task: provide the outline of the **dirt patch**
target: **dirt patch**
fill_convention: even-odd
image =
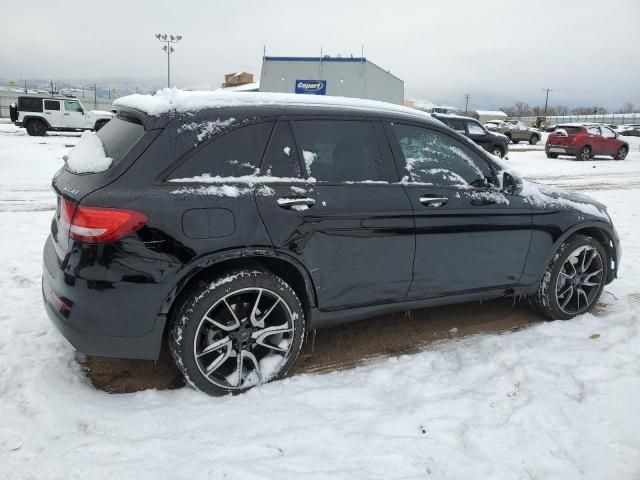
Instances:
[[[309,332],[299,358],[287,376],[303,373],[320,373],[340,369],[347,369],[386,357],[417,352],[435,342],[450,338],[458,338],[485,332],[494,333],[520,329],[543,319],[524,305],[514,305],[510,298],[482,303],[472,303],[418,310],[386,315],[344,325]],[[182,387],[184,382],[174,363],[166,344],[158,361],[116,359],[86,356],[81,361],[88,377],[95,387],[110,393],[129,393],[146,389],[173,389]]]

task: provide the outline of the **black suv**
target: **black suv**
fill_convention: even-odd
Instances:
[[[97,173],[74,173],[66,166],[53,177],[59,203],[44,250],[43,293],[49,317],[78,351],[91,355],[148,359],[157,359],[163,340],[168,339],[176,362],[190,384],[207,393],[238,392],[284,375],[295,360],[307,331],[388,312],[507,296],[526,297],[549,318],[568,319],[589,309],[616,275],[620,254],[617,235],[603,206],[586,198],[526,184],[502,170],[496,159],[463,136],[419,112],[378,103],[356,104],[301,96],[246,93],[188,97],[161,109],[153,97],[120,101],[118,116],[97,133],[112,164]]]
[[[467,137],[487,151],[500,158],[505,157],[508,152],[510,139],[505,135],[487,130],[480,122],[472,118],[450,114],[433,114],[432,116],[454,130]]]

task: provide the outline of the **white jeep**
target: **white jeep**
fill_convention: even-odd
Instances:
[[[98,130],[114,116],[112,112],[85,109],[79,99],[71,97],[48,97],[20,96],[16,104],[11,105],[11,118],[17,126],[24,126],[28,134],[34,136],[43,136],[48,131]]]

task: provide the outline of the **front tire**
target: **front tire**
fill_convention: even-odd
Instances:
[[[625,146],[621,146],[613,157],[616,160],[624,160],[626,157],[628,153],[628,148]]]
[[[47,127],[45,123],[39,120],[29,120],[26,125],[26,129],[29,136],[44,136],[47,131]]]
[[[493,147],[491,151],[491,153],[495,156],[499,158],[503,158],[504,154],[504,151],[499,147]]]
[[[169,344],[176,363],[187,381],[195,388],[209,394],[240,393],[260,384],[283,377],[295,361],[299,353],[305,333],[305,316],[300,300],[292,288],[283,280],[272,273],[260,270],[239,270],[220,275],[197,285],[176,311]]]
[[[538,135],[532,135],[530,139],[529,140],[530,145],[536,145],[540,139]]]
[[[596,239],[584,235],[576,234],[563,243],[553,257],[542,279],[537,293],[532,297],[531,302],[538,311],[550,319],[558,319],[565,320],[570,319],[589,310],[598,300],[603,290],[608,273],[608,257],[605,249]]]
[[[546,152],[547,159],[548,158],[554,159],[558,158],[558,153],[556,153]]]
[[[109,120],[100,120],[96,122],[94,129],[96,132],[100,130],[108,121]]]

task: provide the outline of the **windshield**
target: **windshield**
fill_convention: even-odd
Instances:
[[[134,145],[138,142],[145,132],[144,127],[134,119],[116,117],[111,120],[96,133],[102,142],[106,156],[113,159],[113,164],[117,164]]]

